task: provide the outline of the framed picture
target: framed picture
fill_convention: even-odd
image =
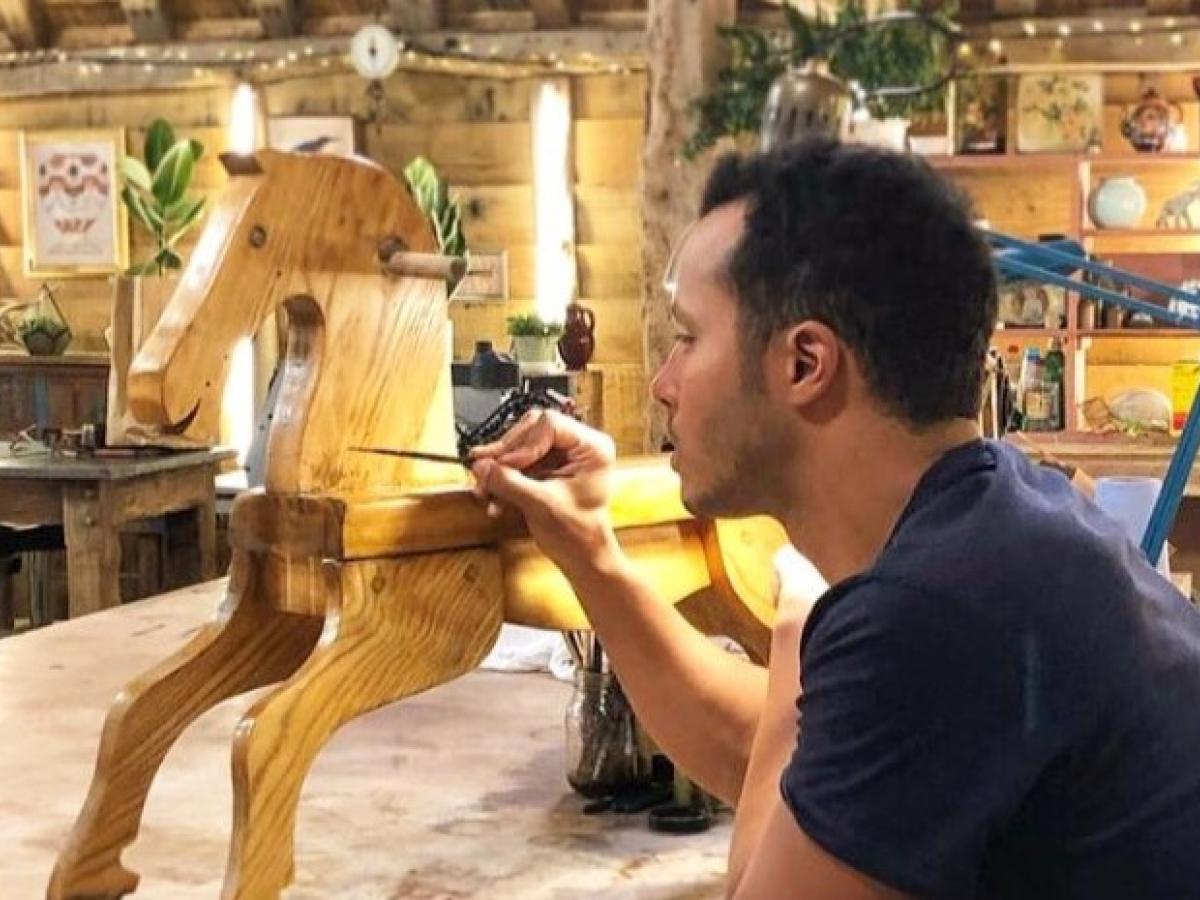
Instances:
[[[1078,152],[1100,144],[1103,122],[1102,76],[1098,74],[1040,73],[1023,75],[1019,78],[1017,118],[1017,152]]]
[[[1005,149],[1006,105],[1006,79],[999,77],[978,76],[959,79],[957,83],[956,150],[960,153],[1003,153]]]
[[[277,150],[348,156],[354,155],[357,150],[357,121],[351,116],[285,116],[267,118],[267,143],[270,148]]]
[[[508,258],[506,250],[491,251],[471,250],[468,257],[468,268],[467,273],[457,287],[451,299],[456,300],[477,301],[484,300],[508,300]]]
[[[127,267],[128,241],[126,210],[120,198],[119,161],[126,143],[123,128],[97,130],[21,132],[20,139],[21,178],[24,243],[24,270],[27,277],[110,274]]]

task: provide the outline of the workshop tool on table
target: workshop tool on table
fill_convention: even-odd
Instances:
[[[1183,328],[1196,329],[1200,326],[1200,297],[1175,287],[1088,259],[1082,245],[1073,240],[1059,240],[1040,244],[981,229],[983,235],[993,249],[996,268],[1001,279],[1027,279],[1061,287],[1085,297],[1144,314]],[[1149,560],[1158,560],[1182,499],[1200,444],[1200,396],[1199,392],[1194,399],[1141,543],[1141,548]],[[1149,302],[1073,277],[1084,273],[1103,276],[1119,289],[1132,288],[1164,299],[1169,306]]]

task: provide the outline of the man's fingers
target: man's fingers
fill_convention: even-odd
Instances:
[[[545,411],[541,409],[532,409],[527,412],[503,435],[497,440],[476,446],[471,452],[471,458],[482,458],[495,457],[505,452],[521,446],[526,440],[530,432],[534,431],[545,418]]]
[[[478,497],[489,501],[488,513],[492,515],[491,508],[498,500],[524,511],[532,502],[536,502],[537,482],[523,475],[519,471],[486,458],[475,463],[472,468],[472,472],[476,479],[474,493]]]

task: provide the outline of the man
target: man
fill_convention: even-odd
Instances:
[[[667,409],[684,501],[698,516],[774,515],[832,586],[811,610],[780,610],[768,674],[716,649],[649,590],[620,553],[606,511],[612,441],[562,417],[541,414],[522,421],[501,443],[480,449],[474,468],[480,496],[521,509],[535,539],[570,578],[647,729],[678,765],[737,809],[729,869],[729,895],[741,898],[1011,897],[1016,898],[1178,898],[1200,895],[1200,617],[1103,515],[1059,474],[1031,465],[1012,447],[980,440],[976,424],[984,358],[996,310],[994,273],[962,197],[915,157],[815,140],[715,167],[699,220],[686,236],[669,275],[679,336],[651,391]]]

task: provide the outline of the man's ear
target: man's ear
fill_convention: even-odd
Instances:
[[[784,389],[794,403],[805,405],[825,394],[836,378],[843,363],[841,345],[835,333],[826,324],[812,320],[807,320],[784,329],[775,350],[782,356],[777,363],[784,368]]]

